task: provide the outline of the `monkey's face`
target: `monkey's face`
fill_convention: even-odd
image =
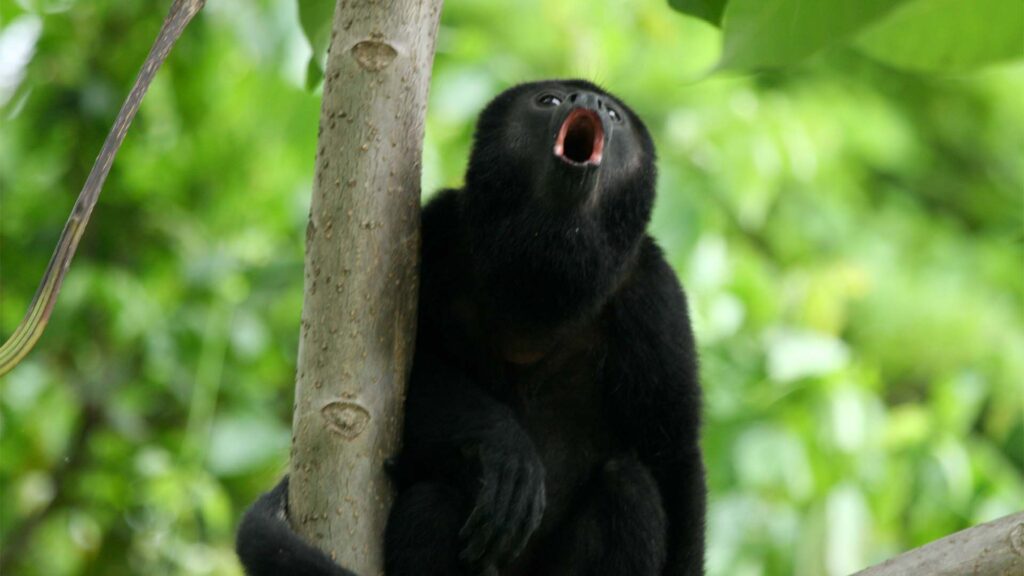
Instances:
[[[654,154],[653,145],[645,127],[632,111],[615,97],[588,82],[570,80],[541,82],[519,85],[498,96],[482,113],[477,129],[467,182],[472,190],[486,190],[491,200],[541,203],[546,206],[574,211],[615,203],[619,196],[638,191],[653,196]]]
[[[544,330],[592,312],[617,284],[640,246],[653,204],[655,180],[653,144],[643,124],[621,101],[586,81],[544,81],[516,86],[495,98],[480,115],[467,174],[462,206],[469,251],[473,259],[479,291],[488,298],[489,313],[521,331]]]

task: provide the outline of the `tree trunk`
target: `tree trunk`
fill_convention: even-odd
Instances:
[[[1019,576],[1024,575],[1024,511],[967,529],[899,555],[876,566],[857,572],[854,576]]]
[[[382,463],[399,448],[405,383],[412,358],[418,277],[420,182],[420,162],[427,95],[442,0],[339,0],[335,11],[326,70],[313,196],[306,236],[304,301],[298,359],[289,502],[290,518],[296,530],[343,565],[364,576],[383,573],[381,541],[392,494]]]

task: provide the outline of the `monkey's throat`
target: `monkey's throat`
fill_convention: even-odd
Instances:
[[[601,120],[595,111],[583,108],[577,108],[572,110],[566,118],[559,131],[554,148],[554,154],[568,163],[578,165],[599,165],[601,161],[604,143],[604,132]]]

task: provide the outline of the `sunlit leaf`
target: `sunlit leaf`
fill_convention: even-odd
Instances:
[[[1017,0],[915,0],[906,3],[888,17],[859,36],[856,45],[873,57],[896,66],[915,69],[952,72],[964,71],[995,62],[1024,57],[1024,2]]]
[[[798,500],[806,497],[813,491],[814,481],[804,444],[799,437],[779,426],[771,425],[755,425],[748,428],[736,441],[734,449],[733,458],[739,482],[748,487],[783,492]]]
[[[848,364],[850,354],[846,345],[840,340],[828,335],[805,330],[797,330],[789,328],[770,329],[765,337],[768,354],[768,374],[771,379],[778,382],[791,382],[801,378],[819,376],[835,372]]]
[[[867,502],[862,492],[852,483],[846,482],[833,489],[827,496],[825,510],[828,529],[825,542],[827,553],[825,559],[827,574],[849,574],[863,567],[866,562],[865,548],[868,540],[871,520]]]
[[[904,2],[906,0],[838,0],[834,2],[809,2],[805,0],[732,0],[726,8],[723,27],[724,45],[719,68],[755,68],[780,66],[798,63],[822,49],[847,39]]]
[[[277,456],[281,456],[287,449],[290,435],[287,428],[281,423],[269,417],[259,418],[251,416],[243,417],[225,417],[217,420],[213,427],[209,449],[208,466],[217,475],[232,475],[246,472],[266,463]]]

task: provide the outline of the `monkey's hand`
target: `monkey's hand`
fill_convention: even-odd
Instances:
[[[480,468],[480,484],[475,496],[475,504],[459,534],[464,547],[460,557],[470,568],[483,571],[506,565],[520,553],[541,521],[546,502],[544,468],[529,437],[515,422],[508,422],[491,431],[474,449]]]

